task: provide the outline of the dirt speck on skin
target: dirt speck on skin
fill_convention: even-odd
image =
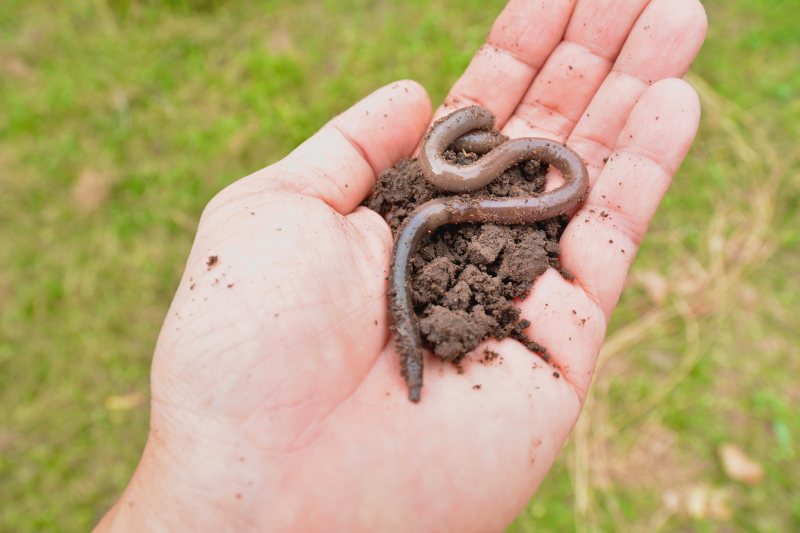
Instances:
[[[424,344],[443,360],[457,363],[484,340],[491,337],[499,339],[510,337],[521,341],[526,347],[547,357],[545,348],[531,341],[523,331],[531,324],[520,318],[520,312],[513,301],[525,297],[536,279],[551,266],[570,278],[559,262],[559,240],[568,220],[565,216],[530,225],[466,224],[443,226],[421,241],[411,261],[413,302]],[[380,175],[372,194],[363,204],[382,215],[395,234],[403,220],[418,206],[434,198],[453,194],[437,190],[423,178],[416,159],[404,159]],[[467,195],[481,197],[537,196],[543,192],[546,182],[547,165],[537,161],[526,161],[512,167],[485,187]],[[477,154],[447,150],[444,157],[453,162],[466,164],[478,159]],[[484,354],[484,362],[493,360],[497,355],[488,350]]]
[[[481,362],[485,364],[489,364],[496,359],[501,358],[500,354],[492,350],[485,349],[483,353],[483,358]]]

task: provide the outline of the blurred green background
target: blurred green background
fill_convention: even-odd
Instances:
[[[109,0],[39,1],[3,0],[0,9],[0,516],[1,531],[81,530],[91,527],[118,496],[133,470],[147,435],[149,362],[159,327],[177,285],[202,206],[224,185],[279,158],[335,114],[376,87],[404,76],[421,81],[438,103],[484,37],[503,0],[241,2],[214,0]],[[702,96],[704,115],[699,138],[654,222],[613,323],[586,411],[550,477],[512,527],[516,531],[800,531],[800,414],[800,356],[800,148],[800,3],[795,0],[709,0],[710,36],[689,78]]]

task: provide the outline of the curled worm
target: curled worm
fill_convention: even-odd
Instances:
[[[398,231],[390,274],[390,313],[400,355],[402,372],[409,390],[409,400],[419,402],[423,380],[423,362],[422,343],[412,300],[410,259],[419,241],[444,224],[473,223],[528,224],[568,213],[583,201],[588,191],[588,178],[586,169],[578,154],[561,144],[547,139],[523,138],[510,140],[490,131],[494,125],[494,117],[486,108],[474,106],[456,111],[435,123],[423,142],[419,157],[419,164],[426,179],[441,189],[454,192],[470,192],[485,186],[510,167],[525,160],[538,159],[553,166],[561,172],[565,182],[556,189],[532,197],[487,197],[453,196],[435,199],[421,205],[404,220]],[[452,164],[444,159],[443,152],[449,145],[486,155],[467,165]]]
[[[499,145],[508,140],[506,136],[498,132],[494,131],[477,130],[465,134],[453,141],[448,147],[456,151],[462,151],[474,153],[478,155],[484,155]]]

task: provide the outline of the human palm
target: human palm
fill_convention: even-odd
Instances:
[[[101,525],[162,526],[172,529],[421,530],[487,531],[501,529],[523,508],[551,466],[577,418],[590,383],[608,319],[651,217],[694,138],[700,109],[694,91],[681,79],[701,44],[707,27],[703,9],[696,0],[612,0],[594,1],[512,0],[436,116],[472,103],[489,107],[506,135],[546,137],[564,142],[585,158],[592,187],[585,204],[568,225],[561,240],[561,262],[576,278],[569,282],[552,269],[541,276],[520,308],[532,325],[526,333],[552,354],[552,367],[513,339],[484,343],[502,356],[502,364],[464,366],[464,372],[427,357],[422,402],[409,403],[387,322],[386,281],[393,237],[381,216],[359,205],[372,189],[378,173],[413,152],[432,117],[428,96],[420,86],[407,80],[381,88],[332,121],[283,160],[237,182],[219,194],[206,208],[180,285],[160,335],[153,364],[151,429],[147,447],[132,483]]]

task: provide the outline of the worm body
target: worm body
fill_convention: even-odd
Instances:
[[[460,151],[471,152],[480,155],[484,155],[499,145],[508,140],[506,136],[498,132],[492,131],[477,130],[465,134],[451,142],[450,146],[453,150]]]
[[[492,181],[508,168],[525,160],[534,159],[551,160],[547,162],[559,168],[575,170],[574,166],[584,166],[577,154],[562,144],[547,139],[523,138],[497,142],[504,138],[485,130],[490,130],[494,125],[494,118],[490,111],[481,107],[473,106],[458,110],[436,122],[426,137],[420,150],[419,159],[420,168],[428,181],[441,189],[452,192],[468,192],[482,188]],[[465,165],[459,165],[446,161],[442,155],[445,149],[455,141],[469,151],[486,155],[475,162]],[[561,165],[554,160],[564,160]],[[468,134],[463,140],[458,137]]]
[[[409,389],[409,398],[413,403],[420,400],[423,371],[422,343],[412,301],[410,259],[420,240],[442,225],[464,223],[528,224],[568,213],[582,202],[588,191],[588,178],[586,168],[578,155],[566,146],[546,139],[526,138],[507,140],[504,136],[490,131],[494,125],[494,116],[485,108],[474,106],[456,111],[436,122],[423,142],[419,158],[423,174],[432,183],[448,191],[465,192],[476,190],[488,184],[508,168],[525,160],[538,159],[557,168],[564,178],[564,184],[537,197],[478,198],[467,196],[456,196],[434,199],[420,206],[406,218],[398,230],[390,276],[390,313],[401,359],[402,372]],[[457,149],[464,149],[485,155],[474,163],[459,166],[443,159],[443,151],[450,145]]]

